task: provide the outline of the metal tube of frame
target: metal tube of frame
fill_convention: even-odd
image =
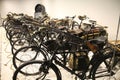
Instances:
[[[116,46],[117,44],[118,37],[120,24],[120,15],[119,13],[119,17],[118,24],[117,31],[115,43],[114,45]],[[112,69],[114,64],[115,56],[115,50],[114,50],[112,58],[111,69],[110,74],[112,73]],[[109,76],[111,77],[112,75]]]

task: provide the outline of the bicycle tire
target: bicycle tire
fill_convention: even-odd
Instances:
[[[13,64],[16,70],[19,66],[17,61],[19,61],[21,66],[21,63],[23,63],[29,61],[35,60],[37,57],[39,53],[41,55],[42,55],[41,58],[39,58],[39,60],[42,60],[42,57],[43,57],[43,60],[47,60],[46,56],[44,52],[42,49],[38,49],[36,46],[26,46],[26,47],[23,47],[19,49],[15,52],[15,54],[13,55],[13,60],[12,61],[13,61]],[[30,50],[33,50],[34,53],[34,55],[30,54],[30,55],[32,55],[32,58],[28,59],[28,60],[22,60],[22,58],[19,57],[20,53],[23,54],[26,52],[26,50],[29,50],[30,49]],[[30,52],[28,52],[26,54],[29,54]],[[24,55],[23,58],[24,58]],[[16,60],[18,60],[16,61]],[[23,52],[22,52],[23,51]],[[25,52],[24,52],[25,51]],[[18,55],[18,56],[17,56]]]
[[[35,77],[33,77],[33,75],[36,76],[37,74],[39,75],[39,78],[40,78],[40,72],[37,72],[33,74],[26,74],[26,73],[21,73],[21,72],[24,68],[32,64],[36,65],[35,64],[38,64],[39,65],[44,63],[44,61],[32,61],[22,64],[20,67],[17,68],[17,70],[14,72],[14,75],[13,75],[13,80],[18,80],[19,79],[19,80],[26,80],[21,77],[20,75],[22,75],[25,76],[25,78],[27,77],[27,78],[29,77],[32,76],[29,80],[35,80]],[[50,73],[51,77],[55,76],[54,77],[57,77],[54,79],[52,78],[52,80],[62,80],[62,78],[61,78],[61,74],[59,70],[54,64],[49,65],[49,70],[52,70],[53,71],[53,74],[52,73]],[[45,80],[45,79],[39,79],[39,80]],[[51,79],[46,79],[46,80],[51,80]],[[46,76],[44,78],[47,76],[47,74],[45,74]],[[38,67],[40,69],[40,67]],[[39,69],[38,71],[40,71]],[[20,78],[18,78],[20,76]],[[38,80],[37,78],[36,80]],[[28,68],[25,68],[28,69]],[[48,70],[47,70],[48,73]],[[31,79],[34,78],[34,79]],[[43,67],[43,66],[42,67]],[[30,67],[29,67],[30,68]],[[31,70],[31,69],[30,69]],[[51,74],[52,74],[52,75]],[[53,75],[54,74],[54,75]],[[42,76],[41,76],[42,77]],[[48,76],[49,77],[49,76]]]
[[[105,59],[98,62],[95,66],[96,66],[93,71],[93,75],[92,76],[93,80],[100,80],[98,79],[103,80],[112,80],[110,79],[115,80],[119,80],[114,77],[118,77],[116,76],[117,74],[115,72],[116,70],[119,71],[119,74],[120,72],[119,70],[120,70],[120,57],[117,61],[117,56],[116,58],[117,62],[116,64],[116,60],[114,65],[113,63],[113,67],[111,71],[111,61],[108,61],[113,58],[110,56],[106,58]],[[106,61],[108,66],[104,65],[103,62],[105,63]],[[119,64],[117,64],[118,62]],[[119,65],[119,68],[118,67]],[[104,73],[104,74],[103,75],[103,73]],[[115,75],[114,76],[114,74],[115,74]],[[120,77],[119,76],[119,78],[120,78]]]

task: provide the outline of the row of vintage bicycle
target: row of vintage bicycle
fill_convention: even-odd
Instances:
[[[11,49],[13,56],[13,64],[16,70],[15,71],[13,75],[13,80],[62,80],[62,76],[61,72],[58,67],[59,66],[60,66],[67,71],[76,76],[75,79],[86,80],[86,79],[97,80],[102,80],[115,79],[115,80],[119,79],[119,75],[120,71],[120,52],[117,48],[116,45],[113,45],[108,42],[108,34],[104,28],[106,28],[101,26],[97,27],[96,26],[96,21],[91,21],[90,20],[91,24],[86,24],[81,21],[86,20],[86,16],[78,16],[82,23],[78,24],[73,18],[57,19],[50,19],[44,23],[39,20],[37,20],[27,15],[21,14],[9,13],[3,23],[3,25],[6,31],[6,35],[11,45]],[[88,57],[91,51],[93,53],[92,57]],[[82,26],[86,26],[83,29]]]

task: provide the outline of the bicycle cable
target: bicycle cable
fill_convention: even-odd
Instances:
[[[110,75],[109,80],[111,78],[112,74],[112,70],[114,63],[115,59],[115,49],[117,46],[116,47],[117,43],[118,37],[120,25],[120,15],[119,13],[119,18],[118,23],[117,32],[115,41],[114,46],[115,46],[113,50],[114,50],[113,52],[112,61],[110,69]]]

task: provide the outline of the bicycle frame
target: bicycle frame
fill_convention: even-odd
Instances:
[[[67,71],[71,73],[72,74],[76,75],[78,78],[83,79],[87,78],[91,78],[91,75],[93,74],[91,74],[95,66],[92,65],[96,65],[99,61],[104,60],[107,56],[108,58],[108,55],[104,56],[106,55],[102,55],[102,53],[99,54],[102,56],[99,57],[98,55],[94,55],[90,61],[89,64],[86,69],[82,71],[78,71],[78,72],[77,74],[76,70],[72,69],[68,66],[67,65],[67,55],[68,57],[71,53],[70,52],[66,52],[65,54],[65,52],[59,53],[57,53],[57,50],[55,51],[51,53],[50,53],[52,57],[46,62],[49,62],[49,64],[56,64],[60,66],[66,70]],[[62,60],[60,60],[62,59],[57,56],[57,55],[61,54],[59,55],[63,54],[62,58],[64,59]],[[89,74],[86,78],[86,73],[89,71]],[[90,70],[89,69],[90,67],[91,66],[92,66]]]

